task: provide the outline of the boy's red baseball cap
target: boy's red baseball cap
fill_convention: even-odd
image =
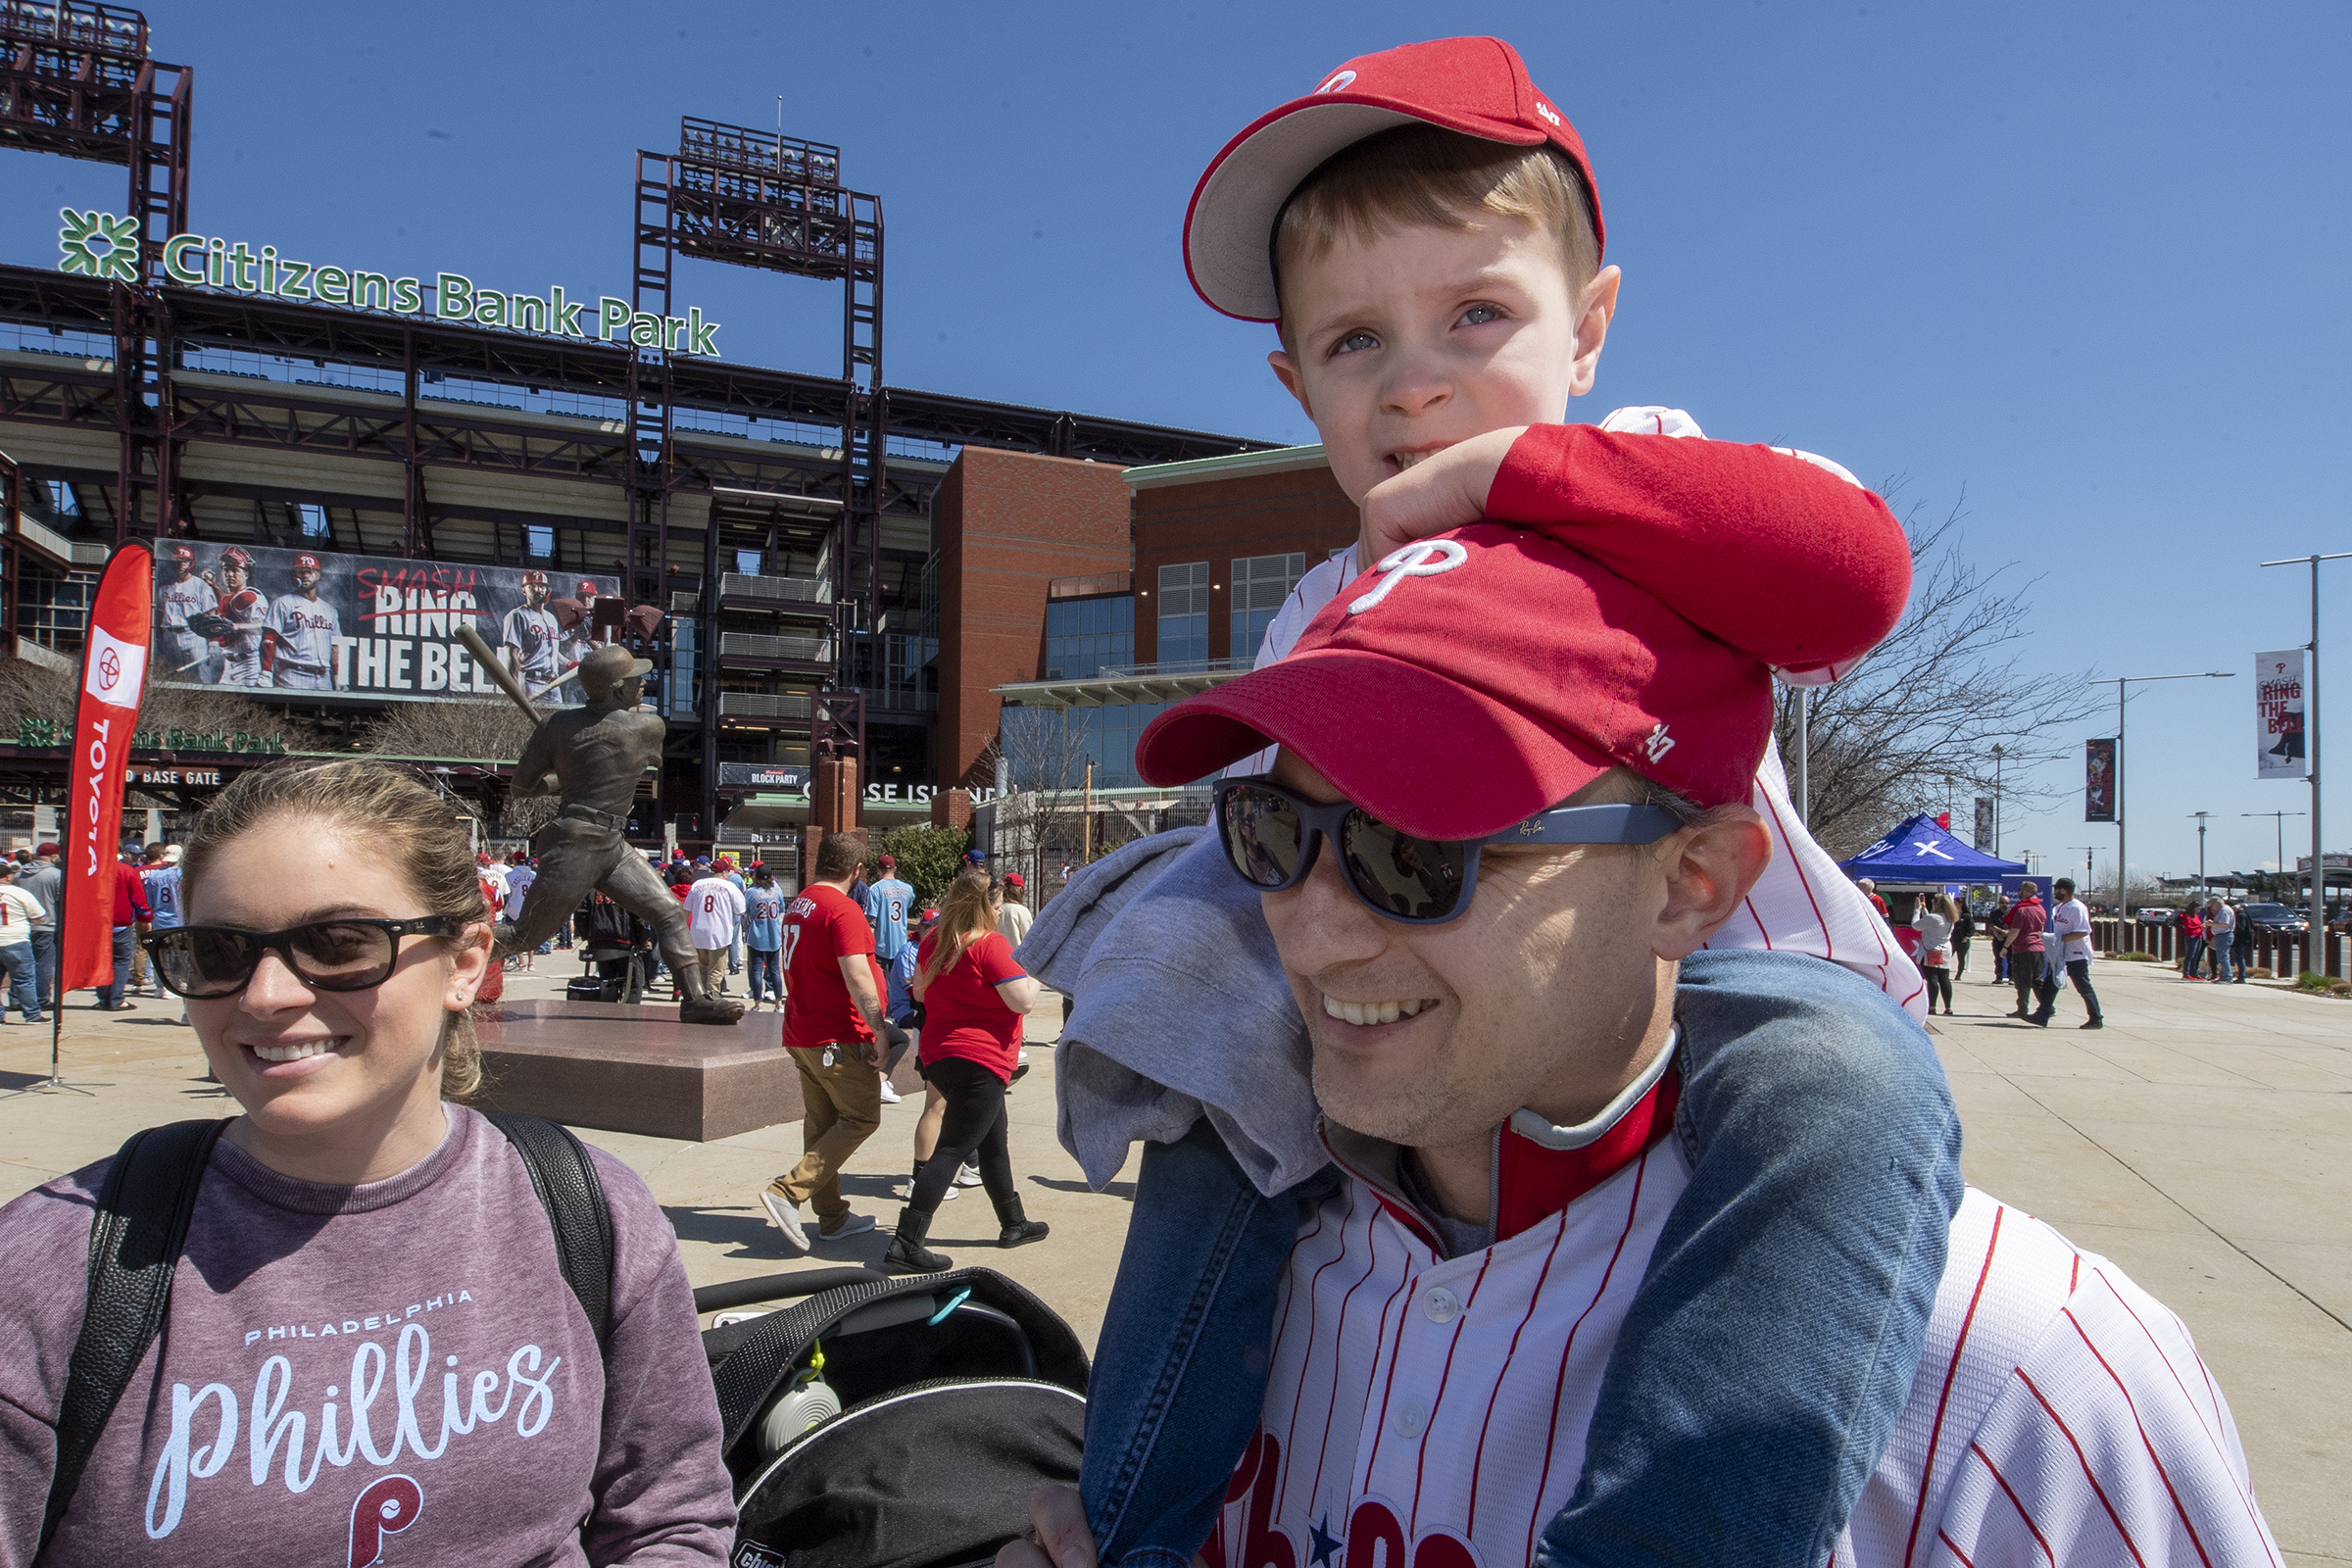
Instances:
[[[1136,768],[1148,783],[1165,788],[1200,779],[1274,743],[1297,755],[1362,809],[1409,834],[1443,840],[1484,838],[1560,803],[1611,767],[1623,766],[1706,807],[1746,800],[1772,729],[1774,697],[1767,664],[1699,630],[1640,586],[1544,535],[1499,524],[1478,524],[1406,545],[1348,587],[1310,622],[1290,658],[1192,698],[1161,715],[1138,739]],[[1539,615],[1500,614],[1498,606],[1543,606]]]
[[[1264,114],[1230,141],[1211,163],[1196,188],[1185,222],[1187,271],[1200,297],[1223,314],[1250,320],[1277,321],[1280,312],[1271,254],[1273,224],[1292,194],[1310,173],[1348,145],[1397,125],[1420,122],[1509,146],[1554,145],[1570,160],[1584,183],[1597,246],[1606,243],[1595,182],[1580,134],[1548,96],[1537,89],[1516,50],[1496,37],[1462,37],[1413,44],[1351,59],[1326,74],[1313,91]]]

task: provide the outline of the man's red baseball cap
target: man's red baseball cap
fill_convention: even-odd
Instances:
[[[520,583],[524,585],[533,585],[546,586],[548,580],[544,571],[534,569],[524,571],[520,577]]]
[[[172,558],[175,561],[192,563],[194,559],[194,554],[191,548],[185,545],[174,546],[172,552]]]
[[[1187,215],[1184,241],[1188,275],[1200,298],[1221,313],[1247,320],[1275,321],[1281,315],[1270,247],[1275,221],[1298,186],[1325,162],[1353,143],[1398,125],[1421,122],[1514,146],[1553,145],[1569,159],[1584,183],[1597,244],[1606,246],[1597,191],[1581,136],[1551,99],[1533,84],[1523,60],[1509,44],[1492,37],[1459,37],[1409,45],[1352,59],[1327,74],[1311,92],[1266,113],[1232,139],[1211,163],[1197,186]]]
[[[1481,839],[1558,804],[1613,766],[1624,766],[1705,807],[1746,800],[1773,724],[1773,692],[1766,663],[1704,633],[1642,587],[1537,532],[1483,523],[1406,545],[1348,586],[1310,622],[1290,658],[1197,696],[1160,715],[1138,740],[1137,772],[1159,788],[1198,780],[1274,743],[1298,756],[1351,802],[1407,833],[1438,840]],[[1501,607],[1534,605],[1542,614],[1501,613]]]
[[[233,564],[241,567],[250,567],[252,563],[250,555],[240,547],[232,547],[222,552],[219,558],[220,563],[224,565]]]
[[[582,579],[576,582],[575,597],[583,601],[588,601],[599,597],[600,591],[594,580]]]
[[[292,568],[295,572],[306,571],[322,571],[321,565],[315,556],[306,553],[297,556]]]

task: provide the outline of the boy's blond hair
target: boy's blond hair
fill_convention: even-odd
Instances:
[[[1395,127],[1352,144],[1319,167],[1294,192],[1277,219],[1272,242],[1277,290],[1285,268],[1321,258],[1343,233],[1366,239],[1413,225],[1461,230],[1483,213],[1515,218],[1556,237],[1571,291],[1580,291],[1598,271],[1599,252],[1588,195],[1574,165],[1547,144],[1519,148],[1428,124]],[[1290,330],[1286,310],[1282,327],[1287,342]]]

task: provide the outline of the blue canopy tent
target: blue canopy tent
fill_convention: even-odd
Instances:
[[[1937,825],[1934,816],[1925,813],[1909,818],[1839,867],[1855,878],[1869,877],[1876,882],[1943,888],[1962,884],[1996,883],[2004,875],[2025,873],[2027,866],[1979,852]]]

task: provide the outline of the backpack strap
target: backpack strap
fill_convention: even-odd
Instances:
[[[183,1250],[197,1195],[214,1147],[227,1119],[181,1121],[132,1134],[116,1154],[97,1197],[90,1237],[85,1313],[71,1359],[56,1430],[57,1454],[39,1541],[44,1548],[60,1526],[93,1451],[122,1395],[166,1320],[175,1267]]]
[[[587,1150],[570,1130],[556,1122],[517,1113],[493,1111],[484,1113],[514,1148],[530,1175],[535,1192],[550,1220],[562,1273],[581,1306],[603,1348],[609,1337],[614,1245],[609,1203]]]

